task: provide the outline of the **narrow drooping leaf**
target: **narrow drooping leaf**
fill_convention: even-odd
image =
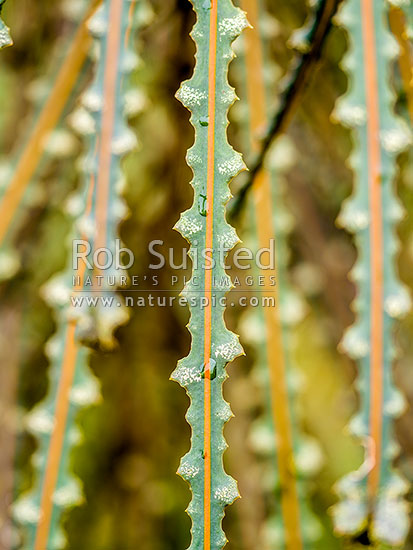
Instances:
[[[2,264],[0,278],[12,277],[18,268],[18,260],[15,252],[6,240],[13,229],[12,223],[21,204],[28,186],[33,177],[46,148],[46,143],[61,117],[68,100],[79,78],[79,73],[89,53],[91,44],[91,37],[86,25],[88,19],[102,0],[91,0],[86,14],[77,31],[62,63],[47,99],[38,116],[37,120],[17,162],[9,181],[4,182],[0,194],[0,258]]]
[[[402,545],[409,529],[408,507],[403,497],[409,487],[392,466],[398,451],[394,433],[394,420],[404,409],[404,399],[393,384],[392,367],[396,352],[393,332],[398,318],[410,310],[410,297],[397,278],[395,266],[397,247],[395,228],[403,213],[394,190],[395,158],[412,140],[409,131],[394,114],[394,94],[391,88],[391,66],[397,53],[388,23],[388,3],[384,0],[351,0],[343,6],[339,20],[348,32],[350,48],[343,65],[350,79],[348,94],[340,101],[336,111],[337,118],[352,129],[355,144],[351,162],[354,173],[355,183],[353,195],[345,204],[340,217],[340,223],[355,235],[359,257],[351,275],[357,286],[357,296],[354,306],[357,318],[355,323],[344,336],[342,347],[358,364],[357,388],[360,395],[360,411],[351,423],[352,432],[361,440],[366,451],[365,461],[359,470],[350,474],[337,485],[341,501],[333,508],[337,533],[355,535],[365,530],[371,540],[394,546]]]
[[[224,424],[231,418],[230,406],[223,400],[222,385],[226,377],[226,364],[242,353],[238,338],[226,328],[223,318],[225,307],[223,299],[231,284],[223,266],[220,252],[230,250],[238,241],[235,230],[227,224],[225,217],[226,204],[231,196],[228,183],[244,166],[241,155],[235,152],[228,143],[226,134],[228,109],[237,97],[227,82],[228,65],[234,55],[230,44],[247,25],[244,13],[234,7],[231,0],[194,0],[193,5],[197,15],[197,22],[192,33],[197,46],[197,62],[192,79],[184,83],[177,96],[191,112],[191,121],[195,129],[195,145],[188,151],[187,160],[194,173],[192,183],[195,193],[193,206],[181,216],[176,228],[191,243],[190,258],[199,257],[200,261],[194,262],[192,276],[183,293],[190,303],[191,319],[188,326],[192,336],[191,354],[179,362],[172,378],[185,387],[191,400],[187,418],[192,428],[192,448],[182,460],[179,470],[180,475],[190,483],[193,496],[188,512],[193,520],[191,550],[217,550],[225,547],[226,541],[221,525],[225,507],[238,497],[237,483],[225,473],[223,466],[223,453],[226,447],[223,431]],[[209,259],[202,262],[201,253],[204,249]]]
[[[13,45],[13,43],[12,39],[10,35],[9,29],[6,25],[1,17],[1,13],[5,2],[7,0],[0,0],[0,49]]]
[[[309,507],[305,480],[311,467],[306,471],[306,453],[309,465],[318,449],[315,443],[300,436],[294,409],[294,375],[291,353],[291,326],[293,317],[298,320],[304,309],[300,300],[288,285],[286,269],[288,258],[286,243],[287,233],[292,224],[284,223],[288,216],[282,191],[281,167],[268,167],[268,162],[257,176],[252,189],[254,216],[257,237],[256,248],[275,248],[275,265],[268,269],[261,270],[260,275],[265,284],[261,289],[267,297],[276,301],[276,305],[268,305],[252,312],[262,329],[262,341],[259,346],[257,369],[260,373],[255,377],[262,382],[264,394],[268,393],[268,405],[258,427],[258,433],[264,429],[273,439],[273,445],[267,450],[272,469],[277,468],[276,483],[272,484],[269,496],[272,513],[268,520],[262,544],[267,548],[275,547],[293,549],[312,548],[320,535],[320,530]],[[249,147],[251,151],[259,150],[259,134],[268,124],[268,100],[271,96],[271,88],[265,80],[265,67],[269,66],[266,52],[268,45],[263,28],[263,9],[260,0],[243,0],[242,5],[252,26],[245,33],[245,54],[247,87],[249,108]]]
[[[70,471],[70,451],[79,440],[79,430],[75,423],[76,413],[80,407],[96,402],[99,395],[98,385],[88,368],[90,350],[81,344],[85,331],[91,331],[90,316],[86,307],[79,303],[83,290],[88,287],[87,281],[88,273],[85,263],[73,264],[71,257],[66,271],[45,286],[44,295],[56,311],[57,332],[47,344],[47,351],[50,361],[50,384],[46,399],[31,412],[27,420],[28,427],[37,436],[39,444],[34,461],[37,472],[36,482],[30,494],[21,498],[16,504],[15,515],[17,521],[26,525],[23,547],[28,550],[54,550],[65,546],[65,537],[59,526],[62,510],[81,502],[82,494],[79,484]],[[68,212],[73,216],[74,228],[71,237],[88,241],[92,246],[101,243],[114,248],[116,226],[125,210],[119,207],[122,175],[120,169],[120,160],[128,148],[124,141],[126,112],[125,101],[129,75],[136,65],[136,59],[129,47],[131,33],[135,23],[145,23],[148,13],[145,2],[132,0],[105,0],[88,25],[99,47],[95,80],[83,98],[84,109],[74,117],[81,129],[90,134],[88,155],[84,162],[84,184],[80,193],[69,201]],[[110,330],[115,326],[111,321]]]
[[[127,313],[113,290],[125,274],[123,269],[117,267],[115,261],[110,262],[110,254],[115,258],[116,248],[120,246],[118,231],[119,223],[127,216],[127,209],[122,197],[122,192],[125,186],[125,177],[121,168],[121,161],[125,154],[134,149],[137,143],[136,136],[127,126],[126,115],[132,115],[134,89],[128,91],[126,76],[137,66],[138,60],[137,55],[127,47],[130,34],[129,22],[133,16],[136,0],[117,0],[109,3],[105,1],[91,22],[91,29],[100,38],[102,55],[99,62],[95,81],[83,98],[83,105],[73,118],[73,125],[82,129],[85,121],[85,131],[90,134],[89,156],[85,163],[94,183],[91,193],[92,210],[81,218],[80,225],[92,252],[105,248],[110,251],[109,255],[99,258],[99,265],[111,263],[106,269],[99,269],[95,266],[86,270],[85,277],[86,281],[90,277],[93,285],[86,283],[83,290],[92,289],[92,296],[104,297],[113,303],[110,305],[101,301],[93,308],[82,307],[82,322],[79,328],[79,337],[86,341],[98,341],[105,347],[110,348],[114,346],[113,330],[128,319]],[[136,16],[140,25],[144,25],[150,12],[145,2],[140,1]],[[115,17],[116,31],[105,36],[102,31],[109,23],[109,32],[115,25],[111,23]]]

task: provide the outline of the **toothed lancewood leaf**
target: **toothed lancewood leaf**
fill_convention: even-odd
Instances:
[[[225,206],[230,197],[228,183],[244,166],[241,156],[229,146],[226,133],[228,109],[235,99],[235,93],[227,81],[228,65],[234,56],[231,43],[247,25],[244,13],[233,6],[231,0],[194,0],[193,5],[197,15],[197,21],[192,34],[197,46],[197,62],[192,79],[182,84],[177,96],[192,113],[191,121],[195,129],[195,143],[188,153],[187,160],[194,173],[192,184],[195,191],[194,205],[182,215],[176,227],[191,244],[190,256],[205,249],[212,257],[210,262],[194,264],[192,277],[183,294],[190,300],[191,316],[189,327],[192,337],[191,353],[179,363],[172,378],[185,387],[191,399],[187,418],[192,427],[192,448],[182,460],[179,472],[191,485],[193,498],[188,510],[193,522],[191,550],[217,550],[224,547],[226,540],[221,525],[225,507],[238,497],[237,483],[223,470],[223,455],[226,445],[223,435],[223,427],[232,414],[222,395],[222,384],[226,377],[226,364],[242,353],[238,338],[226,328],[223,318],[224,306],[222,299],[231,285],[220,261],[220,250],[230,250],[238,241],[235,231],[225,221]]]
[[[78,481],[72,477],[69,466],[70,452],[81,436],[74,420],[78,408],[96,402],[99,397],[98,383],[88,369],[89,350],[78,341],[91,329],[91,318],[85,307],[76,307],[76,299],[85,285],[88,273],[84,265],[73,266],[71,257],[67,270],[49,282],[43,291],[48,302],[55,307],[58,330],[47,345],[47,353],[50,360],[50,383],[47,398],[29,414],[27,421],[28,428],[38,437],[39,446],[34,458],[37,475],[33,490],[16,503],[14,513],[17,521],[26,526],[23,542],[24,550],[54,550],[66,546],[65,536],[58,526],[62,510],[80,502],[82,494]],[[68,202],[68,210],[74,220],[73,238],[103,242],[114,251],[115,230],[124,209],[119,208],[120,199],[118,195],[121,176],[119,164],[121,156],[129,147],[119,145],[126,131],[123,114],[125,90],[128,76],[135,66],[135,58],[128,45],[132,27],[146,22],[146,3],[142,0],[104,0],[103,5],[91,20],[91,30],[95,36],[98,51],[96,77],[83,102],[85,106],[81,115],[88,123],[81,127],[93,134],[89,141],[89,154],[85,161],[85,174],[82,192]],[[99,167],[102,162],[108,170],[108,180],[102,179]],[[113,322],[104,334],[111,342]],[[101,192],[106,200],[102,206]]]
[[[345,204],[340,217],[341,224],[355,234],[358,250],[358,260],[351,274],[357,286],[357,297],[354,305],[357,316],[356,322],[345,334],[342,344],[343,349],[357,361],[358,371],[357,385],[360,396],[360,411],[351,423],[352,432],[361,439],[366,450],[365,461],[359,470],[350,474],[338,483],[338,492],[341,499],[334,509],[335,527],[340,534],[353,535],[368,529],[370,539],[393,546],[402,545],[409,529],[408,507],[403,497],[407,489],[406,483],[394,470],[392,464],[399,450],[394,436],[394,419],[403,411],[404,399],[393,384],[392,367],[396,352],[393,333],[397,319],[410,310],[410,297],[397,278],[395,265],[398,246],[394,228],[403,214],[394,190],[395,156],[411,142],[410,132],[394,114],[395,99],[390,84],[391,67],[398,50],[388,28],[388,2],[384,0],[350,0],[343,5],[338,20],[347,30],[350,46],[344,65],[350,81],[348,92],[336,107],[336,117],[352,129],[355,145],[351,162],[355,179],[353,195]]]
[[[82,324],[79,328],[79,337],[86,341],[99,340],[104,347],[111,348],[114,344],[113,331],[128,320],[128,316],[122,302],[113,289],[126,281],[126,271],[115,264],[116,251],[122,247],[118,234],[119,225],[127,216],[127,208],[122,196],[125,185],[125,176],[121,167],[122,158],[137,146],[137,138],[127,124],[127,107],[128,76],[138,65],[138,56],[128,45],[132,18],[136,4],[135,21],[146,25],[149,11],[145,2],[134,0],[114,0],[104,2],[90,21],[89,28],[98,41],[99,60],[95,81],[83,97],[81,108],[72,116],[72,125],[82,133],[89,135],[89,151],[84,163],[86,175],[93,183],[86,199],[91,207],[79,218],[78,231],[88,243],[91,253],[103,249],[110,251],[100,253],[94,266],[86,266],[84,277],[84,290],[93,290],[85,296],[98,299],[95,306],[89,307],[84,303],[82,315]]]
[[[253,208],[248,220],[253,229],[251,236],[251,248],[275,247],[275,267],[269,270],[262,270],[259,274],[265,282],[264,293],[276,301],[275,306],[252,308],[246,315],[243,323],[246,340],[249,333],[261,335],[255,342],[257,349],[257,360],[253,373],[267,404],[262,415],[253,425],[251,440],[257,453],[262,459],[262,464],[270,470],[277,469],[277,475],[271,476],[264,488],[266,500],[269,504],[268,519],[257,544],[264,548],[293,548],[297,550],[315,548],[321,534],[320,526],[309,506],[307,480],[320,467],[321,456],[318,444],[300,434],[296,408],[297,373],[292,363],[292,328],[302,317],[305,310],[302,300],[288,284],[286,271],[288,260],[287,238],[293,224],[285,203],[282,171],[287,168],[293,157],[291,144],[285,139],[278,141],[269,154],[267,166],[260,172],[253,187]],[[266,81],[264,67],[268,67],[267,49],[270,42],[262,31],[266,14],[260,0],[242,0],[242,5],[253,28],[246,31],[243,37],[243,52],[248,103],[248,113],[244,111],[249,120],[244,120],[245,138],[249,149],[253,151],[258,149],[257,139],[262,128],[268,125],[268,101],[271,97],[271,83]],[[271,280],[277,283],[274,287]]]

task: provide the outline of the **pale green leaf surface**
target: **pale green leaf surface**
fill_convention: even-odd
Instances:
[[[211,456],[210,549],[217,550],[223,548],[227,541],[221,526],[225,507],[233,502],[238,496],[237,484],[223,469],[223,455],[226,445],[222,428],[232,415],[229,405],[223,400],[222,385],[227,376],[225,365],[243,352],[238,338],[226,328],[223,317],[225,307],[219,304],[219,300],[230,289],[231,281],[219,263],[219,247],[230,250],[238,241],[235,231],[225,220],[225,206],[231,195],[227,184],[244,166],[241,156],[232,149],[227,140],[227,112],[236,97],[227,80],[228,65],[234,56],[231,43],[247,25],[244,13],[234,7],[230,0],[218,0],[216,59],[215,110],[214,179],[213,216],[213,257],[216,266],[212,269],[212,294],[218,299],[211,312],[211,343],[209,364],[211,372]],[[202,292],[205,288],[205,272],[201,261],[194,265],[192,276],[183,293],[190,303],[191,317],[188,327],[192,336],[192,344],[190,354],[180,361],[172,377],[185,388],[192,401],[186,417],[192,428],[192,448],[182,460],[179,470],[180,475],[190,483],[193,497],[188,510],[193,522],[191,550],[200,550],[204,548],[204,477],[205,473],[204,454],[204,334],[205,327],[204,309],[201,305]],[[211,1],[194,0],[193,4],[197,15],[197,20],[192,34],[197,46],[197,62],[192,79],[182,84],[177,96],[192,113],[191,121],[195,129],[195,145],[188,151],[187,160],[194,173],[193,185],[195,193],[193,206],[181,216],[176,228],[191,244],[190,255],[193,259],[206,245],[206,223],[205,208],[211,208],[212,197],[207,196],[208,135],[208,102],[209,86],[208,73],[209,51],[214,45],[210,43],[210,19]]]
[[[366,460],[359,470],[350,474],[338,483],[338,492],[341,500],[334,508],[335,529],[341,534],[354,535],[367,529],[371,538],[392,546],[402,545],[409,529],[408,507],[403,497],[407,490],[407,484],[393,468],[393,461],[398,452],[394,434],[394,419],[403,412],[404,399],[394,385],[392,370],[396,353],[393,333],[397,319],[410,310],[410,297],[398,280],[395,264],[398,247],[395,229],[402,216],[402,210],[395,193],[395,158],[411,141],[410,132],[394,114],[395,99],[391,84],[391,65],[398,52],[388,27],[387,13],[389,5],[385,0],[374,0],[374,20],[369,23],[374,26],[375,32],[380,134],[381,215],[382,221],[383,294],[381,307],[383,319],[382,341],[383,345],[381,416],[381,443],[378,455],[381,463],[374,465],[374,444],[370,428],[370,404],[377,389],[371,385],[371,294],[372,276],[370,257],[372,248],[368,153],[368,138],[367,87],[365,75],[361,2],[351,0],[343,5],[337,21],[347,29],[350,45],[343,66],[350,79],[349,90],[336,106],[335,117],[353,130],[355,145],[351,160],[355,181],[353,194],[344,205],[339,220],[340,224],[355,235],[359,256],[351,275],[357,286],[357,297],[353,305],[357,315],[355,324],[346,332],[342,344],[343,350],[358,363],[357,389],[360,395],[360,410],[350,425],[352,432],[362,441],[366,451]],[[373,501],[369,503],[368,480],[375,465],[379,470],[379,483]]]

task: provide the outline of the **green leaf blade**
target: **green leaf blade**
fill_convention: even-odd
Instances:
[[[398,280],[395,264],[398,246],[395,231],[396,225],[401,218],[402,211],[394,189],[396,157],[411,141],[410,132],[394,114],[395,99],[391,84],[390,68],[397,52],[388,28],[388,4],[381,0],[364,6],[352,0],[342,10],[340,20],[348,31],[352,47],[344,65],[352,81],[348,94],[338,105],[337,117],[353,130],[357,147],[353,150],[352,165],[356,178],[354,194],[344,206],[340,219],[341,224],[355,234],[360,257],[352,273],[359,290],[354,306],[358,316],[356,322],[347,332],[342,344],[344,350],[358,363],[359,373],[357,384],[361,400],[360,412],[351,423],[352,432],[361,439],[366,450],[366,457],[362,467],[342,480],[337,487],[342,500],[334,509],[336,528],[341,534],[354,535],[366,529],[371,539],[395,547],[402,545],[409,530],[408,508],[404,498],[408,485],[392,467],[397,449],[394,434],[394,419],[403,412],[404,399],[394,385],[392,369],[395,357],[394,330],[397,319],[410,310],[410,297]]]
[[[197,62],[192,79],[183,84],[177,96],[191,112],[191,121],[195,129],[195,144],[188,152],[187,160],[194,173],[192,184],[195,191],[194,206],[181,216],[175,228],[191,243],[190,256],[200,258],[193,268],[192,278],[183,292],[190,304],[191,318],[188,328],[192,336],[192,346],[189,356],[179,362],[172,378],[186,388],[191,400],[187,418],[192,427],[192,448],[182,460],[179,473],[190,482],[193,498],[188,510],[193,522],[191,550],[223,548],[227,541],[221,525],[225,507],[238,497],[236,482],[223,470],[223,455],[226,445],[223,435],[223,427],[232,415],[229,406],[223,399],[222,384],[226,377],[226,364],[242,353],[238,338],[226,328],[223,318],[225,307],[222,300],[230,287],[230,281],[220,261],[220,250],[230,250],[238,241],[235,230],[227,224],[225,217],[226,204],[230,197],[228,183],[244,166],[241,156],[228,144],[226,130],[228,124],[227,113],[236,96],[227,81],[228,65],[234,56],[231,43],[247,24],[243,12],[235,8],[230,0],[195,0],[193,4],[198,17],[192,35],[197,45]],[[202,264],[201,253],[205,249],[211,249],[211,258],[215,264],[209,273]],[[203,307],[201,297],[208,300],[208,305]]]

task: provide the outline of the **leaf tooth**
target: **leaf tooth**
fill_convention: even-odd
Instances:
[[[340,344],[340,348],[345,351],[348,355],[354,359],[360,359],[368,356],[370,351],[370,347],[368,335],[363,328],[361,324],[357,324],[350,327],[346,331],[342,340]]]
[[[81,101],[82,105],[88,110],[94,113],[100,112],[103,107],[103,96],[100,89],[95,85],[91,86],[82,96]]]
[[[224,401],[220,408],[216,410],[215,415],[221,420],[225,423],[229,421],[233,416],[233,414],[230,405],[226,402]]]
[[[67,543],[67,541],[64,533],[61,527],[60,527],[56,529],[56,531],[51,535],[50,539],[51,541],[51,548],[53,548],[53,550],[62,550],[66,547]]]
[[[413,143],[412,134],[407,125],[401,123],[397,128],[395,127],[389,129],[385,129],[381,130],[380,134],[380,138],[383,148],[389,153],[394,154],[398,154],[404,151],[408,147]]]
[[[221,161],[218,165],[218,170],[220,174],[226,176],[228,181],[235,177],[236,175],[245,169],[245,164],[240,153],[236,153],[234,152],[231,157]]]
[[[237,485],[234,479],[228,476],[227,483],[222,485],[218,487],[214,490],[214,499],[220,502],[226,506],[230,505],[240,496]]]
[[[71,445],[74,446],[80,445],[84,440],[84,435],[82,431],[80,430],[78,426],[74,425],[68,429],[68,440]]]
[[[202,381],[202,373],[200,368],[198,367],[183,365],[179,365],[177,369],[173,372],[173,379],[178,382],[181,386],[186,387],[192,384],[197,383]]]
[[[359,126],[364,126],[367,120],[367,114],[365,106],[355,101],[350,101],[348,98],[344,97],[337,101],[332,116],[332,120],[339,122],[345,126],[352,128]]]
[[[351,270],[349,274],[349,279],[354,282],[358,284],[360,284],[368,279],[368,274],[366,271],[364,263],[360,261],[360,259],[356,261],[356,262]]]
[[[393,197],[391,201],[389,202],[388,207],[384,213],[384,218],[390,222],[394,224],[399,222],[404,219],[405,215],[405,211],[401,204],[401,201],[397,197]]]
[[[203,230],[204,225],[199,216],[195,216],[191,211],[187,211],[180,217],[179,221],[175,224],[175,229],[180,232],[182,236],[188,240],[195,235],[199,234]]]
[[[225,340],[212,343],[211,350],[212,348],[212,353],[215,358],[221,358],[225,360],[225,362],[230,362],[243,353],[243,349],[239,342],[239,338],[233,333],[227,331],[227,337]]]
[[[147,95],[144,91],[137,88],[132,88],[125,92],[124,99],[124,112],[125,116],[130,117],[135,116],[141,113],[145,108],[148,104],[148,99]]]
[[[350,27],[357,23],[357,17],[353,8],[349,3],[342,3],[337,12],[335,18],[335,23],[339,26],[346,27]]]
[[[132,151],[137,147],[138,143],[137,137],[133,131],[129,128],[125,126],[119,134],[114,136],[112,142],[112,153],[119,156],[122,156]]]
[[[222,92],[219,98],[220,103],[224,105],[228,109],[238,98],[233,87],[229,86],[228,87],[228,88],[222,91]]]
[[[205,91],[195,87],[193,87],[188,84],[183,84],[175,96],[180,100],[183,105],[189,109],[193,109],[196,107],[202,107],[207,108],[207,94]]]
[[[396,290],[392,292],[385,297],[384,304],[384,309],[389,316],[393,318],[398,319],[406,316],[410,310],[412,305],[411,300],[410,294],[407,289],[407,288],[401,285],[398,285]]]
[[[80,504],[83,500],[82,490],[81,489],[80,482],[74,479],[70,479],[66,484],[57,488],[53,494],[53,500],[54,504],[60,508],[64,508]]]
[[[401,546],[408,534],[410,528],[409,515],[409,508],[407,503],[404,499],[404,494],[394,497],[386,494],[378,499],[372,524],[372,534],[374,539],[386,543],[391,546]]]
[[[366,505],[361,496],[352,495],[350,499],[343,500],[335,505],[332,511],[332,513],[334,520],[334,528],[337,533],[343,535],[355,535],[362,532],[366,526],[368,513]]]
[[[5,0],[1,0],[0,3],[0,49],[13,45],[13,42],[9,32],[10,30],[5,24],[1,17],[1,13]]]
[[[401,416],[405,412],[407,408],[407,403],[406,399],[402,393],[393,386],[384,404],[383,409],[384,414],[393,418],[397,418]]]
[[[235,247],[235,245],[241,242],[239,238],[235,229],[231,226],[227,225],[224,231],[217,236],[217,240],[222,247],[229,250]]]
[[[4,48],[13,44],[13,43],[11,39],[8,27],[5,26],[1,20],[0,21],[0,26],[1,24],[0,31],[0,49]]]
[[[178,470],[178,474],[186,480],[188,481],[192,479],[198,475],[200,471],[200,467],[194,465],[188,460],[184,461],[182,461],[180,466]]]
[[[86,380],[82,381],[82,383],[74,385],[70,392],[70,402],[78,406],[84,407],[88,405],[95,404],[99,401],[101,395],[100,392],[100,388],[99,384],[95,378],[90,375]]]
[[[348,425],[348,429],[350,433],[359,438],[363,439],[368,436],[369,430],[368,423],[363,413],[358,413],[351,418]]]
[[[96,237],[97,227],[96,222],[94,216],[91,214],[85,214],[79,218],[79,219],[76,223],[76,228],[81,236],[86,239],[91,241]]]
[[[120,64],[119,69],[123,74],[129,74],[133,71],[137,69],[142,62],[140,57],[135,51],[127,49],[124,54],[120,60]]]
[[[62,342],[57,333],[55,333],[47,342],[45,346],[45,351],[48,358],[52,361],[57,359],[60,355],[62,351]]]
[[[20,499],[15,502],[13,506],[13,515],[17,522],[24,524],[31,524],[33,525],[37,523],[40,517],[40,511],[39,507],[32,498],[20,497]]]
[[[43,443],[42,440],[39,447],[33,455],[31,461],[32,464],[35,469],[39,470],[46,467],[46,457],[43,452]],[[37,434],[38,436],[41,434]],[[33,498],[35,498],[34,495]]]
[[[243,30],[250,26],[247,19],[245,12],[239,9],[238,9],[234,15],[235,16],[225,18],[220,21],[218,27],[218,31],[221,37],[230,38],[228,39],[233,40],[240,35]]]
[[[185,417],[188,423],[192,426],[194,421],[196,421],[196,411],[192,403],[191,404],[186,413]],[[192,448],[190,452],[189,454],[192,452]],[[173,380],[175,379],[173,378],[172,378]]]
[[[227,449],[228,448],[228,444],[224,436],[220,436],[216,445],[216,449],[221,452],[225,452]],[[231,479],[232,481],[232,478],[228,478]],[[224,422],[223,423],[224,425]]]
[[[99,38],[103,37],[107,32],[109,23],[106,3],[102,3],[102,5],[98,8],[94,14],[89,20],[88,25],[88,29],[92,36]]]
[[[68,305],[70,299],[71,293],[71,289],[68,284],[67,278],[63,274],[58,274],[48,281],[41,289],[41,294],[44,300],[50,305],[54,307],[63,307]]]
[[[48,435],[52,433],[54,428],[54,417],[47,408],[42,406],[38,406],[26,416],[25,420],[25,424],[30,431],[35,434]]]
[[[370,222],[370,214],[368,209],[363,206],[365,205],[360,205],[359,201],[347,201],[344,206],[337,220],[338,224],[345,229],[352,232],[359,232],[368,229]]]
[[[89,136],[94,134],[96,130],[96,123],[94,118],[86,108],[82,107],[78,107],[69,117],[69,123],[73,130],[80,135],[85,136]]]
[[[193,147],[189,149],[187,153],[186,158],[188,165],[192,167],[193,168],[201,164],[202,164],[202,159],[200,155],[196,152],[198,150],[197,149],[194,145]]]

